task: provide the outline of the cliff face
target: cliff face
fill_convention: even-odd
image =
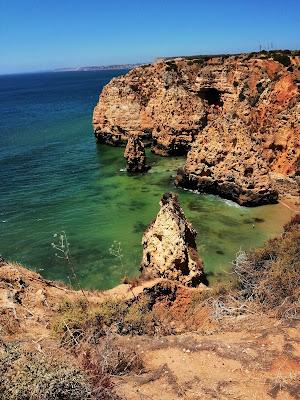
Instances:
[[[257,205],[267,203],[276,203],[278,196],[278,192],[273,186],[269,174],[269,169],[267,161],[263,157],[260,144],[252,140],[247,133],[247,128],[239,119],[233,120],[224,117],[213,120],[210,124],[197,139],[188,155],[186,163],[184,168],[179,170],[176,177],[176,185],[208,193],[215,193],[225,198],[231,199],[240,204],[247,205]]]
[[[98,141],[116,145],[124,145],[130,135],[135,135],[150,143],[154,152],[161,155],[185,154],[190,150],[185,167],[178,173],[177,184],[201,191],[216,193],[234,200],[241,204],[254,205],[276,201],[278,193],[288,191],[294,195],[299,195],[300,133],[299,114],[300,116],[299,95],[300,64],[299,57],[289,57],[287,66],[266,56],[253,57],[245,56],[215,57],[207,60],[199,59],[192,60],[180,59],[169,61],[160,61],[152,65],[134,69],[124,76],[115,78],[104,88],[94,112],[94,130]]]
[[[181,154],[186,153],[198,132],[206,125],[206,115],[205,104],[195,91],[190,86],[190,78],[185,75],[185,82],[182,81],[185,65],[180,70],[176,67],[170,68],[166,63],[162,62],[145,67],[140,67],[130,71],[127,75],[113,79],[102,91],[99,102],[94,111],[93,121],[95,134],[98,141],[115,145],[124,145],[130,135],[137,135],[151,143],[153,151],[162,155]]]

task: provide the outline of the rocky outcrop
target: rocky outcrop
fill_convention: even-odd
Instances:
[[[219,118],[212,122],[197,139],[188,155],[187,161],[184,168],[178,171],[175,184],[202,192],[217,194],[225,198],[233,200],[242,205],[257,205],[267,203],[275,203],[278,197],[278,193],[273,187],[269,174],[269,170],[266,162],[262,154],[261,145],[247,135],[246,128],[239,120],[228,120],[225,118]]]
[[[297,179],[297,166],[300,154],[299,93],[295,74],[286,70],[273,61],[257,60],[252,61],[252,68],[248,73],[245,69],[239,79],[234,81],[236,88],[243,81],[242,91],[231,90],[230,97],[226,94],[222,95],[223,107],[210,115],[210,121],[203,131],[199,134],[188,155],[184,169],[179,171],[176,179],[177,185],[205,192],[215,193],[238,202],[240,204],[250,206],[276,202],[279,193],[299,195],[299,183]],[[279,173],[281,177],[281,184],[275,178]],[[282,180],[287,182],[283,185]]]
[[[196,135],[206,124],[206,112],[204,103],[197,93],[190,90],[188,81],[183,82],[181,73],[174,63],[174,69],[164,62],[159,62],[153,65],[137,68],[131,71],[127,75],[113,79],[103,90],[100,96],[99,102],[95,108],[93,118],[94,132],[99,142],[115,145],[125,145],[129,136],[138,136],[147,143],[151,143],[153,152],[163,155],[186,154]]]
[[[139,173],[148,171],[150,167],[146,163],[146,158],[144,146],[143,142],[137,137],[129,137],[128,141],[125,149],[124,156],[126,160],[126,167],[128,172]]]
[[[142,242],[143,246],[143,255],[142,262],[140,267],[142,278],[152,278],[159,277],[177,281],[188,286],[196,286],[201,282],[205,282],[205,276],[203,270],[203,263],[198,255],[195,240],[197,233],[193,228],[190,222],[186,219],[183,211],[178,202],[177,196],[171,193],[167,193],[162,196],[160,203],[161,208],[156,218],[150,225],[144,234]]]
[[[300,114],[299,95],[300,65],[299,56],[281,56],[269,54],[257,54],[236,56],[159,61],[152,65],[136,68],[124,76],[115,78],[104,88],[94,112],[94,130],[98,141],[116,145],[126,144],[129,136],[139,137],[146,143],[150,143],[154,152],[161,155],[172,155],[185,154],[190,150],[185,167],[178,174],[177,183],[187,188],[217,193],[246,205],[255,205],[277,201],[276,197],[288,188],[292,188],[292,195],[298,192],[299,185],[296,178],[299,174],[300,154]],[[286,185],[278,184],[271,177],[279,175],[290,182]]]

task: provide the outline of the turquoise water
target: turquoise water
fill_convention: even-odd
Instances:
[[[18,75],[0,77],[0,251],[4,257],[20,262],[50,278],[69,282],[70,270],[64,261],[57,258],[51,244],[54,234],[63,230],[67,233],[78,277],[84,287],[93,288],[107,288],[119,283],[124,275],[137,276],[142,252],[141,241],[143,231],[159,210],[159,199],[164,192],[172,190],[178,193],[184,211],[198,232],[197,245],[211,278],[230,270],[231,261],[239,249],[247,249],[259,246],[268,238],[279,233],[283,224],[292,214],[280,204],[253,208],[244,208],[210,195],[199,195],[173,187],[173,179],[176,169],[184,163],[184,158],[162,158],[147,152],[152,169],[147,175],[129,176],[124,170],[123,149],[96,144],[93,136],[91,122],[92,110],[97,101],[100,90],[112,77],[126,71],[101,71]],[[114,241],[121,242],[122,260],[110,254],[109,249]]]

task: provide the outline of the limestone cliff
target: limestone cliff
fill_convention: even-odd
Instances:
[[[162,196],[160,204],[161,208],[154,222],[152,222],[146,231],[143,236],[143,257],[141,265],[142,278],[164,278],[177,281],[188,286],[196,286],[201,282],[205,282],[205,276],[203,270],[203,263],[198,255],[195,240],[197,233],[193,228],[190,222],[186,219],[178,201],[177,196],[171,193],[167,193]]]
[[[231,199],[242,205],[257,205],[267,203],[275,203],[278,197],[278,193],[273,187],[269,174],[269,169],[266,161],[263,156],[260,143],[256,143],[247,135],[246,128],[240,120],[230,120],[225,117],[213,121],[203,132],[203,135],[200,134],[188,155],[186,166],[182,169],[178,170],[176,181],[177,185],[208,193],[215,193],[225,198]]]
[[[94,112],[93,122],[95,134],[99,142],[103,142],[115,145],[122,145],[126,143],[129,136],[138,136],[146,142],[150,143],[154,152],[161,155],[175,155],[187,153],[190,149],[185,167],[178,173],[177,184],[201,191],[216,193],[246,205],[255,205],[277,201],[278,194],[288,192],[293,195],[299,196],[300,134],[299,117],[300,113],[299,96],[300,66],[299,56],[266,54],[233,56],[159,61],[152,65],[136,68],[124,76],[115,78],[104,88]]]

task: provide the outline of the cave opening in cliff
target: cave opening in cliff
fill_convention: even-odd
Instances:
[[[223,104],[222,100],[221,99],[221,92],[218,90],[214,88],[203,88],[199,91],[199,95],[202,99],[207,101],[208,103],[208,105],[215,105],[222,106]]]

